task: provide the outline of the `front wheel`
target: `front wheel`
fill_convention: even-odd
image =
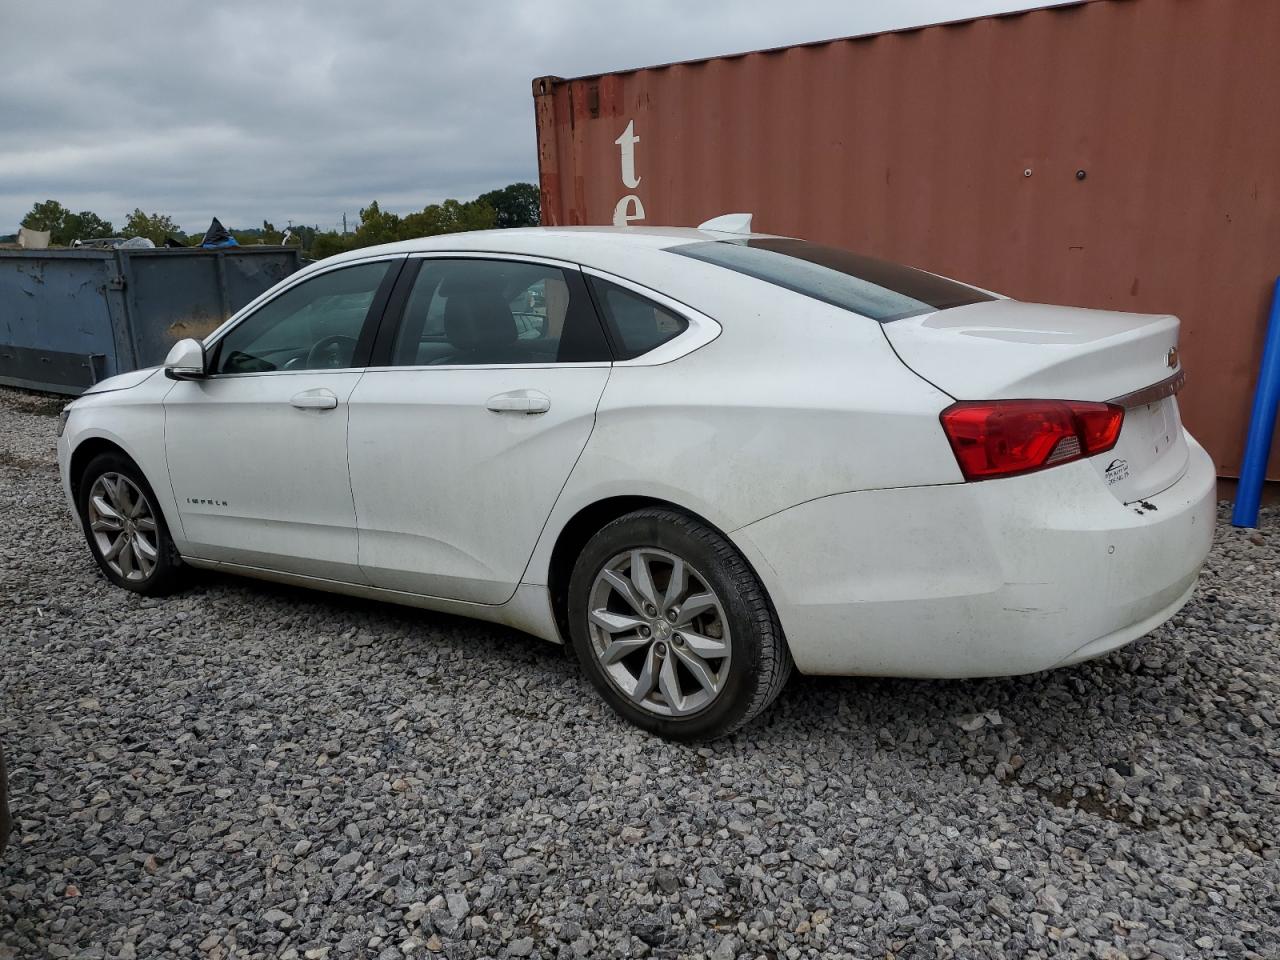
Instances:
[[[760,582],[737,550],[719,533],[683,513],[655,508],[632,512],[606,525],[588,542],[574,568],[569,591],[570,632],[574,650],[592,682],[619,714],[639,727],[672,740],[705,740],[730,733],[760,714],[780,693],[793,667],[778,620]]]
[[[181,563],[152,489],[136,465],[122,454],[108,452],[96,456],[85,469],[78,488],[78,507],[84,533],[95,559],[105,576],[118,586],[146,595],[158,595],[170,592],[177,584]]]

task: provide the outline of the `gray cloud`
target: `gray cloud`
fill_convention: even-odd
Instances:
[[[11,3],[0,14],[0,58],[7,79],[0,86],[0,233],[11,232],[34,201],[54,197],[75,210],[91,209],[120,225],[132,207],[167,213],[188,230],[204,229],[213,214],[238,227],[265,219],[332,226],[374,199],[402,213],[448,197],[466,198],[513,181],[537,179],[531,79],[546,74],[571,76],[787,44],[1041,5],[1013,0],[786,0],[651,0],[626,7],[579,0],[556,2],[375,2],[222,0],[217,3],[118,2],[109,3]]]

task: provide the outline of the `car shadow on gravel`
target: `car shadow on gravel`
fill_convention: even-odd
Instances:
[[[947,773],[964,775],[973,788],[1019,791],[1069,815],[1110,822],[1136,837],[1164,827],[1202,829],[1211,821],[1237,845],[1257,853],[1268,845],[1271,831],[1255,814],[1265,802],[1266,783],[1255,789],[1249,768],[1270,759],[1265,742],[1248,716],[1230,660],[1221,673],[1206,671],[1176,618],[1172,624],[1107,657],[1074,666],[1024,676],[968,680],[796,677],[757,729],[744,731],[752,749],[780,753],[844,745],[840,755],[896,765],[906,792],[911,781],[944,780]],[[1213,598],[1200,597],[1186,610],[1191,617],[1211,618]],[[1233,791],[1209,790],[1212,784],[1235,783]]]
[[[428,647],[436,648],[445,645],[470,652],[475,650],[475,639],[490,644],[483,652],[513,663],[533,663],[570,672],[576,669],[562,648],[505,625],[378,600],[320,591],[304,587],[213,571],[199,571],[184,595],[194,596],[226,592],[244,594],[261,602],[294,604],[308,608],[318,616],[336,618],[348,627],[357,624],[364,630],[376,633],[380,630],[398,636],[408,632],[410,647],[404,646],[404,639],[397,639],[396,655],[411,655]]]
[[[749,753],[787,757],[802,751],[815,757],[857,757],[900,765],[905,777],[931,778],[948,772],[1027,792],[1062,810],[1081,811],[1140,831],[1191,817],[1196,802],[1166,804],[1164,813],[1140,817],[1114,781],[1145,765],[1153,751],[1164,757],[1193,755],[1204,749],[1199,723],[1168,721],[1201,712],[1205,687],[1230,681],[1196,674],[1199,685],[1185,682],[1196,669],[1180,618],[1134,644],[1093,662],[1029,675],[989,679],[939,680],[794,676],[770,711],[734,736],[708,745],[669,744],[659,749],[687,759],[693,772],[706,769],[716,756]],[[408,683],[450,686],[449,697],[483,697],[457,683],[470,669],[521,686],[528,721],[544,721],[564,697],[582,697],[601,740],[644,737],[608,711],[565,649],[507,627],[457,616],[206,571],[197,578],[190,591],[262,607],[299,609],[346,636],[358,631],[359,663],[372,660]],[[1212,598],[1201,595],[1186,609],[1190,616],[1212,620]],[[1233,759],[1229,750],[1214,760],[1214,776],[1229,775]],[[307,651],[302,662],[334,652],[332,647]]]
[[[1193,727],[1182,730],[1165,722],[1171,710],[1193,711],[1195,702],[1183,685],[1161,682],[1179,670],[1168,658],[1178,655],[1172,641],[1157,634],[1130,648],[1089,663],[1026,675],[996,678],[947,680],[841,677],[795,677],[773,709],[790,722],[764,725],[755,738],[759,741],[786,740],[802,729],[808,737],[819,736],[825,726],[838,737],[858,735],[918,757],[938,757],[938,751],[954,756],[981,757],[994,769],[1000,750],[984,758],[979,748],[984,740],[1007,743],[1025,753],[1037,750],[1086,755],[1100,766],[1112,761],[1112,755],[1128,741],[1132,730],[1158,724],[1165,748],[1196,733]]]
[[[1091,689],[1100,698],[1108,695],[1104,689],[1108,676],[1120,677],[1128,672],[1123,655],[1112,655],[1111,661],[1094,662],[1087,671],[1074,666],[1021,676],[961,679],[922,679],[875,677],[794,676],[774,708],[783,711],[803,711],[816,719],[837,716],[857,721],[857,726],[870,735],[887,726],[930,728],[936,737],[945,731],[951,739],[962,740],[970,731],[963,730],[961,723],[992,712],[1001,719],[983,722],[980,728],[1002,726],[1011,716],[1034,713],[1048,697],[1065,701],[1057,704],[1058,710],[1067,705],[1087,726],[1074,728],[1087,735],[1089,729],[1087,716]],[[1092,718],[1100,730],[1115,723],[1115,714]]]
[[[853,738],[925,757],[943,752],[971,756],[976,733],[1015,730],[1017,742],[1061,750],[1065,741],[1082,750],[1116,738],[1116,729],[1156,719],[1179,699],[1178,690],[1162,690],[1160,706],[1131,695],[1135,677],[1151,670],[1142,664],[1145,652],[1158,653],[1158,663],[1175,652],[1159,632],[1127,648],[1086,664],[1022,676],[955,680],[806,676],[795,673],[772,709],[737,735],[749,739],[754,747],[793,748],[800,737],[812,748],[825,740],[837,745]],[[366,646],[381,647],[385,657],[403,658],[450,649],[487,660],[486,669],[503,675],[529,665],[581,683],[584,696],[597,696],[567,650],[513,628],[450,614],[211,571],[200,571],[186,594],[241,594],[249,604],[298,606],[325,623],[330,621],[371,634]],[[387,634],[385,648],[377,637]]]

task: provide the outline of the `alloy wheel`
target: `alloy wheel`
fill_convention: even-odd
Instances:
[[[128,581],[145,581],[152,575],[159,558],[159,538],[155,512],[143,492],[132,480],[120,473],[108,472],[100,475],[91,486],[87,507],[89,525],[97,548],[103,560],[112,572]]]
[[[628,550],[613,557],[598,574],[590,590],[588,610],[589,632],[593,651],[609,680],[638,707],[660,716],[675,717],[693,714],[707,707],[721,692],[728,677],[731,654],[730,629],[723,605],[705,577],[683,559],[667,551],[648,547]]]

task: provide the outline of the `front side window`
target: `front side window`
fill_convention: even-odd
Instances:
[[[579,277],[554,266],[501,260],[431,258],[422,260],[400,324],[391,361],[396,366],[545,364],[610,360],[608,346]]]
[[[613,336],[616,356],[619,360],[636,358],[679,335],[688,327],[688,321],[645,297],[617,284],[595,277],[591,277],[592,290]]]
[[[994,299],[995,297],[973,287],[917,269],[840,249],[788,238],[761,238],[755,239],[698,242],[669,248],[671,253],[705,261],[883,322]]]
[[[254,312],[218,341],[215,372],[224,374],[347,368],[352,365],[359,337],[376,294],[390,266],[388,260],[337,269],[299,283]]]

